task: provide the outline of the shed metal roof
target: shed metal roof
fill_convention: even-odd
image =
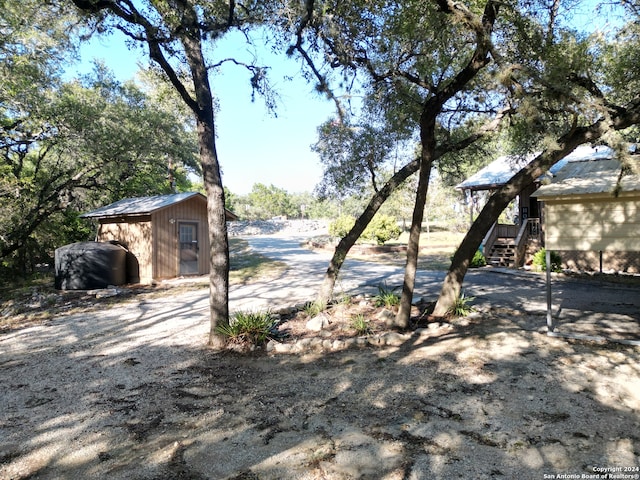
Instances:
[[[525,156],[516,156],[512,155],[500,157],[455,187],[464,190],[486,190],[498,188],[506,183],[522,168],[534,159],[539,153],[536,153]],[[606,146],[591,147],[590,145],[580,145],[574,151],[552,166],[549,171],[553,175],[560,171],[567,163],[582,160],[611,158],[613,155],[613,150]]]
[[[132,198],[124,199],[81,215],[82,218],[99,218],[128,215],[142,215],[149,214],[183,201],[194,196],[199,196],[206,200],[202,194],[195,192],[186,192],[182,193]]]

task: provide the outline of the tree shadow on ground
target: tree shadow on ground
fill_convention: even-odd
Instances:
[[[318,479],[323,478],[543,478],[543,474],[592,473],[594,466],[637,466],[640,438],[637,433],[640,420],[640,351],[636,348],[552,339],[534,329],[522,328],[520,317],[497,311],[459,324],[438,338],[415,335],[399,347],[365,348],[334,352],[311,352],[286,355],[213,353],[204,349],[207,327],[200,300],[179,304],[168,301],[161,313],[141,306],[103,318],[65,318],[54,324],[1,337],[3,408],[1,416],[0,478],[190,478]]]

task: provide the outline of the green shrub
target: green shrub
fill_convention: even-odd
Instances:
[[[276,336],[275,327],[276,322],[269,312],[236,312],[230,320],[229,325],[221,326],[217,328],[217,332],[227,337],[234,343],[248,343],[256,345],[260,345],[270,338]]]
[[[386,215],[377,215],[372,220],[364,231],[361,236],[362,240],[375,241],[379,246],[392,239],[396,239],[401,235],[401,230],[396,221],[393,217]],[[351,216],[347,215],[342,215],[330,223],[328,229],[331,236],[339,238],[343,238],[353,227],[355,223],[355,219]]]
[[[377,308],[383,306],[389,308],[398,305],[400,302],[400,296],[394,291],[397,289],[389,289],[384,285],[378,285],[378,290],[379,294],[374,297],[374,304]]]
[[[546,252],[545,248],[542,248],[534,254],[532,262],[534,269],[538,271],[546,271]],[[553,272],[562,272],[562,263],[561,256],[556,252],[552,251],[550,252],[551,270]]]
[[[480,250],[477,250],[474,255],[470,262],[469,268],[477,268],[486,266],[486,259],[483,254]],[[455,253],[455,251],[453,255],[452,253],[449,258],[452,261],[454,257]]]
[[[346,215],[342,215],[330,223],[328,229],[331,236],[339,238],[343,238],[351,229],[355,225],[355,220],[352,216]]]
[[[388,215],[377,215],[372,220],[363,233],[362,238],[366,240],[375,241],[379,246],[392,239],[396,239],[401,235],[401,230],[394,218]]]
[[[486,260],[483,254],[478,250],[474,255],[472,259],[470,264],[470,268],[477,268],[486,266]]]

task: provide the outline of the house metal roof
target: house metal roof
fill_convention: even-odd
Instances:
[[[575,195],[587,195],[612,194],[618,186],[618,193],[627,192],[640,192],[640,174],[625,174],[620,179],[621,163],[615,159],[607,159],[591,159],[569,162],[554,176],[549,184],[541,186],[532,196],[542,199],[552,197]]]
[[[206,200],[202,194],[195,192],[182,193],[142,197],[130,198],[124,199],[81,215],[82,218],[99,218],[128,215],[145,215],[170,206],[195,196],[199,196]]]
[[[502,156],[497,159],[455,187],[464,190],[486,190],[498,188],[506,183],[522,168],[536,157],[539,153],[536,153],[525,156]],[[613,150],[606,146],[591,147],[590,145],[580,145],[574,151],[552,166],[549,171],[553,176],[570,162],[585,160],[593,160],[613,157]]]

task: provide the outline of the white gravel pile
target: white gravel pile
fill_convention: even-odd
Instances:
[[[236,221],[227,223],[228,232],[229,236],[273,235],[277,234],[290,235],[296,235],[313,233],[314,234],[326,234],[328,222],[324,220],[268,220],[264,221],[256,220],[254,221]]]

